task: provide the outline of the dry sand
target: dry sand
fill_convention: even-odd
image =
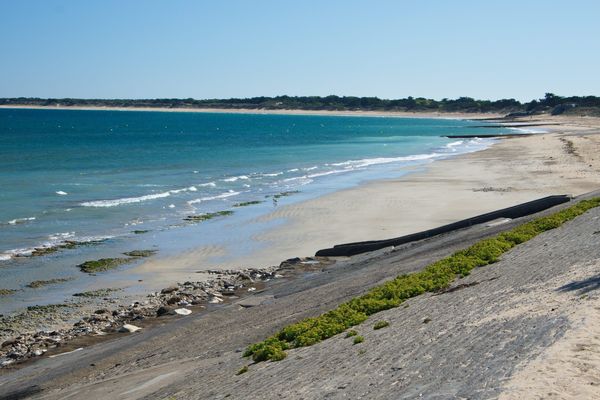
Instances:
[[[536,302],[526,307],[522,304],[515,304],[515,314],[525,314],[529,315],[544,314],[543,305],[551,304],[566,311],[570,327],[563,336],[547,348],[535,359],[524,362],[520,369],[506,384],[499,400],[538,399],[600,399],[600,298],[593,296],[588,298],[585,294],[576,299],[568,293],[551,290],[561,285],[557,284],[544,290],[537,286],[527,296]],[[584,289],[594,290],[600,287],[600,279],[597,274],[600,269],[600,259],[585,264],[573,266],[568,277],[571,282],[589,282],[590,287]]]
[[[503,116],[495,113],[441,112],[426,112],[420,111],[416,112],[396,111],[344,111],[310,110],[284,109],[279,110],[267,109],[248,109],[242,108],[238,109],[220,108],[172,108],[150,107],[108,107],[86,106],[22,106],[16,105],[12,106],[0,105],[0,109],[36,109],[59,110],[85,110],[92,111],[96,110],[105,111],[141,111],[164,112],[218,113],[253,114],[305,115],[359,116],[385,117],[422,118],[463,119],[497,118]]]
[[[255,222],[277,221],[285,223],[254,238],[265,249],[244,257],[214,264],[210,259],[227,251],[222,248],[198,248],[174,257],[149,261],[138,268],[138,272],[149,273],[160,282],[198,278],[192,271],[202,268],[232,268],[244,266],[255,267],[278,264],[281,260],[297,256],[312,256],[317,250],[341,243],[390,238],[431,228],[490,211],[553,194],[581,194],[600,188],[600,118],[583,118],[545,117],[544,122],[536,118],[535,123],[561,124],[540,127],[553,131],[547,134],[500,140],[489,149],[427,164],[421,171],[411,173],[398,179],[375,181],[308,201],[280,207]]]

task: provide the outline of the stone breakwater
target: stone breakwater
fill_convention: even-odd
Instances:
[[[74,339],[85,336],[103,336],[111,333],[124,332],[134,332],[140,329],[135,324],[148,319],[170,315],[189,315],[192,311],[187,308],[203,308],[208,304],[219,304],[257,291],[257,286],[273,279],[282,277],[285,270],[295,269],[300,265],[326,265],[328,261],[309,258],[294,258],[283,262],[278,266],[259,269],[252,268],[241,270],[215,270],[201,271],[216,276],[206,281],[178,283],[148,295],[143,301],[137,301],[129,305],[120,305],[114,309],[99,308],[89,315],[83,317],[69,328],[50,331],[40,331],[28,333],[20,333],[16,330],[3,328],[2,336],[9,338],[0,344],[0,367],[5,367],[20,361],[42,356],[49,351],[60,353],[60,348],[65,346]],[[51,310],[57,306],[46,306]]]

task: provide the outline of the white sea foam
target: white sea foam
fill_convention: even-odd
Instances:
[[[250,177],[246,175],[239,175],[241,176],[236,176],[228,178],[223,179],[224,182],[234,182],[238,180],[246,180],[250,179]]]
[[[509,129],[514,131],[518,131],[520,133],[528,133],[535,134],[544,133],[548,133],[548,131],[544,129],[526,128],[514,127],[510,127]]]
[[[9,221],[5,224],[11,225],[15,225],[25,223],[29,221],[37,220],[36,219],[36,217],[28,217],[26,218],[17,218]]]
[[[314,180],[307,177],[309,176],[300,176],[298,177],[286,178],[279,182],[290,185],[299,185],[303,186],[313,182]]]
[[[280,172],[276,173],[266,173],[262,174],[262,176],[267,177],[275,177],[283,174],[283,172]]]
[[[207,201],[222,199],[230,197],[239,195],[241,192],[237,192],[232,190],[229,191],[218,195],[200,198],[188,201],[186,204],[191,205]]]
[[[64,191],[61,190],[54,192],[58,195],[64,196],[69,194],[68,193]]]
[[[349,169],[346,169],[342,170],[333,170],[317,173],[311,174],[304,177],[305,178],[313,178],[330,175],[343,173],[350,172],[350,170]]]
[[[462,141],[457,141],[446,144],[446,148],[451,148],[462,145],[465,142],[461,140]]]
[[[390,163],[398,162],[417,161],[430,159],[442,156],[438,153],[431,153],[429,154],[422,154],[406,156],[398,157],[385,157],[365,159],[355,160],[351,160],[343,162],[330,164],[336,166],[350,166],[356,168],[361,168],[373,165],[385,164]]]
[[[103,200],[91,201],[80,203],[81,206],[88,207],[112,207],[127,204],[137,203],[155,199],[169,197],[171,194],[170,190],[169,192],[166,192],[136,197],[125,198],[109,200]]]
[[[137,203],[171,196],[172,194],[176,194],[184,192],[196,192],[197,188],[195,186],[191,186],[186,188],[172,190],[164,192],[136,197],[122,198],[118,199],[106,200],[101,200],[84,202],[80,203],[81,206],[88,207],[112,207],[127,204]]]
[[[214,182],[207,182],[209,183],[198,184],[195,186],[204,187],[216,187],[216,183]]]
[[[169,191],[169,193],[174,194],[176,194],[189,191],[193,192],[197,191],[197,188],[195,186],[191,186],[187,188],[173,190]]]
[[[88,243],[99,242],[115,237],[113,236],[92,236],[75,238],[74,232],[61,232],[57,233],[54,233],[48,236],[48,240],[34,247],[20,248],[8,250],[0,253],[0,261],[7,261],[16,257],[28,257],[32,255],[35,250],[55,248],[61,245],[65,244],[69,241],[73,241],[79,243]]]
[[[61,241],[72,238],[75,236],[75,232],[62,232],[58,233],[55,233],[48,236],[48,239],[53,242],[60,241]]]

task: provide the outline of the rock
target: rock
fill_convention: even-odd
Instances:
[[[1,358],[3,359],[0,359],[0,366],[5,367],[3,366],[7,366],[13,363],[15,361],[10,359],[5,358]]]
[[[16,340],[8,340],[4,342],[0,345],[0,348],[2,348],[14,345],[18,343]]]
[[[157,313],[156,311],[157,316],[169,315],[173,315],[174,313],[174,312],[173,308],[164,306],[162,306],[158,308]]]
[[[176,304],[181,301],[181,298],[178,296],[173,296],[167,300],[167,304],[173,305],[171,304]]]
[[[141,329],[141,328],[134,325],[128,324],[124,324],[119,330],[119,332],[126,333],[132,333],[137,331]]]
[[[193,312],[191,310],[184,308],[177,308],[179,309],[175,309],[174,312],[179,315],[189,315]]]
[[[224,301],[223,300],[223,299],[219,297],[215,297],[217,296],[214,297],[209,300],[209,303],[213,304],[217,304]]]
[[[168,287],[161,290],[162,295],[163,294],[168,294],[176,291],[180,288],[176,285],[172,285]]]

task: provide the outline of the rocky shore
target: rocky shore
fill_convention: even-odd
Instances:
[[[259,269],[253,268],[238,270],[203,270],[214,278],[204,281],[178,283],[147,295],[145,299],[126,305],[120,305],[113,308],[101,307],[84,316],[68,328],[48,331],[31,331],[22,326],[19,322],[28,317],[44,314],[46,318],[59,318],[58,314],[62,312],[67,319],[70,313],[64,309],[76,307],[76,304],[64,304],[30,307],[24,314],[0,319],[0,336],[3,340],[0,346],[0,367],[6,367],[33,358],[42,356],[49,352],[55,354],[63,352],[63,348],[75,339],[85,336],[101,337],[116,333],[132,333],[140,329],[139,324],[155,318],[171,315],[185,316],[203,309],[212,304],[226,303],[250,293],[254,293],[270,280],[284,277],[285,271],[294,270],[300,265],[320,265],[328,263],[327,259],[295,258],[284,261],[280,265]],[[77,294],[84,298],[86,294]]]

